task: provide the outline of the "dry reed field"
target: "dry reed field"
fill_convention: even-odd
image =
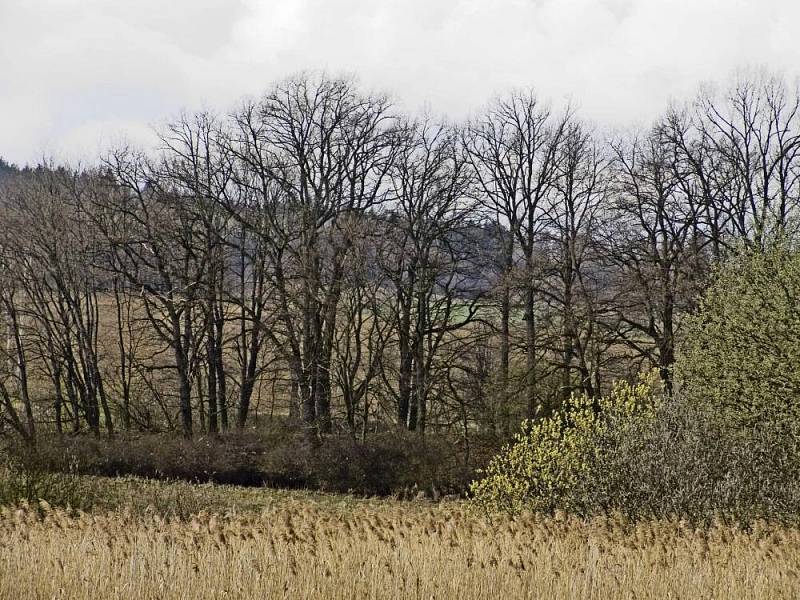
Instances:
[[[290,494],[258,490],[268,501],[243,510],[168,517],[154,509],[123,508],[70,514],[45,504],[0,509],[0,598],[138,599],[269,598],[599,598],[796,598],[800,593],[800,530],[757,523],[747,531],[721,525],[699,530],[677,522],[628,523],[620,519],[598,519],[588,523],[565,517],[548,518],[531,515],[493,520],[477,515],[459,501],[438,504],[385,501],[361,501],[344,497]]]

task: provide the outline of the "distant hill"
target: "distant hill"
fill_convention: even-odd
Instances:
[[[1,156],[0,159],[0,178],[19,172],[19,170],[17,166],[4,160]]]

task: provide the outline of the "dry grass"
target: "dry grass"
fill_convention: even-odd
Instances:
[[[469,512],[462,503],[420,504],[385,501],[360,501],[345,497],[249,490],[245,492],[203,485],[196,498],[228,495],[238,498],[225,513],[202,512],[189,518],[165,517],[158,509],[140,510],[141,506],[73,516],[47,506],[0,509],[0,598],[134,598],[138,600],[182,598],[507,598],[794,598],[800,596],[800,531],[760,524],[747,531],[719,525],[703,531],[667,522],[632,524],[611,518],[584,523],[567,518],[525,517],[490,521]],[[131,489],[131,498],[141,500],[155,490],[167,491],[168,484],[158,484],[144,495]],[[225,506],[221,496],[211,503],[219,510]]]

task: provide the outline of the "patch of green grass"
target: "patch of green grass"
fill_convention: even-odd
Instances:
[[[311,491],[219,485],[210,483],[196,484],[180,481],[161,481],[130,477],[107,477],[81,476],[81,480],[85,489],[90,490],[92,498],[91,508],[97,511],[128,510],[134,513],[154,513],[164,516],[173,516],[184,518],[201,511],[223,514],[259,513],[301,503],[332,512],[349,512],[356,508],[392,504],[409,506],[415,503],[383,498],[367,498],[350,495]],[[430,503],[418,502],[419,508],[430,507]]]

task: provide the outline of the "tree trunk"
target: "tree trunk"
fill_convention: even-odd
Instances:
[[[510,332],[511,302],[511,280],[513,264],[513,238],[509,235],[509,240],[505,245],[505,261],[501,294],[500,368],[500,412],[501,430],[504,436],[509,434],[511,422],[510,370],[510,357],[511,353]]]
[[[535,315],[535,293],[531,284],[528,284],[526,291],[525,298],[526,342],[526,387],[525,391],[526,399],[526,415],[528,419],[532,419],[537,416],[539,407],[537,403],[537,388],[536,357],[537,345]]]
[[[191,438],[193,433],[191,398],[191,384],[189,378],[188,350],[185,349],[184,334],[181,330],[181,326],[179,317],[173,315],[173,345],[174,355],[179,381],[179,406],[181,418],[182,434],[187,438]]]

